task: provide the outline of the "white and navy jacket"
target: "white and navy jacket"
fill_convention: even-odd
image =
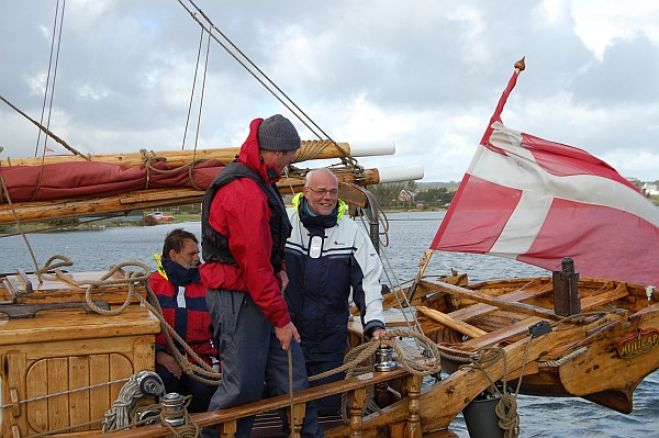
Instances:
[[[305,203],[300,193],[293,200],[294,208],[288,209],[292,232],[286,244],[285,257],[289,282],[285,295],[292,321],[300,333],[305,359],[309,362],[343,360],[347,339],[347,327],[350,295],[360,311],[365,334],[369,334],[376,328],[384,328],[382,306],[382,291],[380,281],[382,267],[381,260],[364,229],[344,214],[348,207],[341,200],[336,211],[336,224],[328,227],[305,227],[300,216],[300,211]],[[314,241],[315,248],[310,249],[313,236],[317,236]]]

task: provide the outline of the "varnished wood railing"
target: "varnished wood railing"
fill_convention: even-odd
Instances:
[[[418,399],[420,383],[420,378],[411,375],[401,368],[388,372],[375,372],[325,385],[310,388],[294,393],[293,417],[295,430],[300,430],[304,414],[304,406],[308,402],[336,394],[347,393],[351,413],[350,436],[356,438],[363,437],[362,421],[367,388],[376,384],[402,378],[407,376],[408,381],[406,386],[410,392],[410,412],[408,416],[409,424],[400,424],[405,431],[405,436],[414,437],[420,436],[420,429],[418,410]],[[283,408],[290,408],[290,395],[286,394],[223,410],[196,414],[191,416],[192,421],[200,427],[217,426],[221,437],[231,438],[235,435],[237,421],[242,418],[248,417]],[[107,434],[88,435],[112,438],[147,438],[162,437],[172,434],[170,430],[160,425],[153,425]]]

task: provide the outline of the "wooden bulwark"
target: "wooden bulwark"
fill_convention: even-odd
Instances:
[[[356,392],[354,399],[361,400],[360,394],[364,388],[380,383],[408,376],[407,372],[401,369],[388,372],[375,372],[317,387],[313,387],[295,393],[295,404],[307,403],[313,400],[335,394]],[[230,432],[233,428],[231,424],[240,418],[259,414],[290,406],[290,400],[287,394],[219,411],[195,414],[190,417],[200,428],[216,424],[229,424],[223,431],[227,437],[233,436]],[[111,438],[140,438],[163,437],[171,433],[169,429],[158,425],[125,431],[113,433]],[[363,436],[362,431],[358,430],[352,436],[359,437]],[[358,420],[352,427],[360,428]],[[92,436],[108,436],[100,433]],[[333,436],[330,431],[327,437]],[[347,430],[352,430],[350,425]]]

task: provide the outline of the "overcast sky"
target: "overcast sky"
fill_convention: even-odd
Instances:
[[[659,2],[653,0],[626,2],[615,0],[571,1],[392,1],[222,1],[196,0],[202,10],[336,141],[395,141],[397,156],[359,159],[365,167],[423,165],[427,181],[460,180],[517,59],[525,54],[527,66],[503,113],[503,122],[510,128],[586,149],[609,163],[625,176],[647,181],[659,179]],[[93,153],[180,149],[187,114],[200,34],[198,26],[176,0],[67,0],[65,10],[50,128],[77,149]],[[0,0],[0,93],[36,119],[40,119],[55,13],[56,0]],[[215,43],[211,45],[198,148],[241,145],[251,118],[278,113],[292,115]],[[1,156],[34,156],[37,129],[0,102],[0,146],[6,147]],[[194,109],[187,147],[193,148],[197,114]],[[315,137],[295,120],[304,140]]]

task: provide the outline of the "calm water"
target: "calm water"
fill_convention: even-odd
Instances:
[[[521,419],[521,437],[617,437],[634,438],[641,436],[645,438],[659,437],[659,372],[655,372],[636,388],[634,410],[630,416],[621,414],[580,399],[520,397],[518,409]],[[171,228],[182,227],[200,236],[200,226],[198,222],[143,227],[111,228],[99,231],[54,233],[29,235],[30,241],[41,265],[52,255],[59,254],[72,258],[77,270],[106,270],[110,265],[130,260],[140,261],[152,265],[151,255],[160,251],[163,238]],[[382,251],[385,264],[390,264],[395,275],[391,277],[391,282],[408,279],[415,275],[420,257],[431,241],[444,213],[397,213],[387,215],[390,221],[389,246]],[[473,280],[500,277],[543,275],[546,271],[509,260],[485,256],[444,253],[436,252],[427,272],[448,273],[452,267],[463,272],[468,272]],[[18,267],[30,272],[33,267],[22,239],[18,237],[0,238],[0,272],[12,272]],[[462,437],[469,437],[463,424],[460,418],[450,427]]]

